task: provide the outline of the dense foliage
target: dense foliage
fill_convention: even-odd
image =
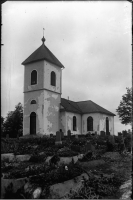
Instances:
[[[17,137],[17,135],[21,136],[22,135],[23,125],[23,108],[21,103],[19,103],[15,106],[15,110],[13,111],[8,112],[7,116],[4,121],[3,124],[4,135],[2,135],[6,137],[7,133],[9,136],[9,137],[13,138]]]
[[[132,88],[125,88],[127,89],[127,93],[122,96],[122,101],[121,99],[120,104],[116,110],[116,111],[118,114],[122,124],[128,125],[126,124],[131,124],[132,107]]]

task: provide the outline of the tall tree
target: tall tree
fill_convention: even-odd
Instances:
[[[23,126],[23,108],[21,103],[19,103],[15,106],[15,110],[13,111],[8,112],[7,117],[6,117],[4,125],[6,134],[9,134],[10,137],[16,137],[20,130],[22,130]]]
[[[4,117],[1,116],[1,135],[3,138],[4,134]]]
[[[127,93],[122,96],[122,100],[121,100],[119,105],[117,109],[116,110],[116,111],[118,114],[122,124],[128,125],[126,124],[131,124],[131,120],[132,108],[132,88],[125,88],[127,89]]]

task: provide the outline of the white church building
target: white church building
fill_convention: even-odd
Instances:
[[[69,129],[73,134],[85,134],[88,132],[97,132],[98,135],[102,130],[107,134],[114,134],[114,114],[100,106],[90,100],[77,102],[72,101],[67,99],[61,98],[62,92],[62,70],[64,67],[61,63],[45,45],[45,39],[43,36],[42,41],[42,45],[29,56],[22,64],[24,67],[24,106],[23,129],[23,135],[34,135],[32,134],[41,135],[45,135],[54,134],[61,129],[66,136]]]

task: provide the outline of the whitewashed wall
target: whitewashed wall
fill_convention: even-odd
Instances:
[[[44,88],[48,90],[50,90],[54,92],[61,93],[61,76],[62,72],[61,68],[57,66],[46,61],[45,60],[44,75]],[[52,86],[51,83],[51,72],[54,71],[56,75],[56,86]]]
[[[114,133],[114,118],[113,116],[97,113],[91,113],[89,114],[84,114],[82,117],[82,133],[85,134],[88,132],[87,129],[87,119],[90,115],[93,119],[93,132],[95,132],[96,131],[99,135],[100,133],[100,131],[105,131],[106,133],[106,117],[110,118],[109,119],[109,131],[112,136]]]
[[[74,134],[81,134],[81,115],[76,113],[74,113],[66,112],[65,114],[64,121],[63,119],[62,123],[66,123],[66,125],[64,124],[63,126],[65,130],[65,134],[67,135],[67,131],[70,130],[72,130],[70,131]],[[77,130],[75,131],[73,131],[73,116],[76,116],[77,122]]]
[[[45,91],[44,94],[44,131],[46,135],[49,135],[51,133],[55,135],[58,130],[59,132],[60,126],[59,122],[60,120],[59,109],[60,107],[61,95],[56,93],[54,93],[50,91]]]
[[[35,112],[36,114],[36,134],[47,135],[51,133],[56,134],[56,131],[58,131],[60,127],[59,122],[60,124],[60,115],[59,111],[61,99],[61,78],[62,72],[61,68],[49,63],[50,62],[43,61],[39,61],[25,66],[24,79],[24,109],[23,130],[23,135],[31,134],[30,133],[30,116],[31,112]],[[37,84],[35,85],[31,85],[31,72],[34,70],[38,71],[37,72]],[[51,86],[51,72],[54,71],[56,75],[56,86]],[[32,105],[30,104],[32,99],[36,100],[37,104],[36,105]]]
[[[60,130],[61,128],[64,133],[65,136],[66,134],[66,123],[67,125],[66,120],[66,112],[64,111],[65,112],[60,112]]]

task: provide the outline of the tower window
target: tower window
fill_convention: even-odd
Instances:
[[[31,104],[36,104],[36,102],[37,101],[33,100],[32,99]]]
[[[73,118],[73,131],[76,131],[77,129],[77,121],[76,123],[77,120],[75,115]]]
[[[54,71],[52,71],[51,74],[51,84],[52,86],[56,86],[56,75]]]
[[[37,84],[37,71],[35,70],[34,69],[31,73],[31,85],[33,85]]]
[[[93,131],[93,118],[91,116],[87,118],[87,131]]]

